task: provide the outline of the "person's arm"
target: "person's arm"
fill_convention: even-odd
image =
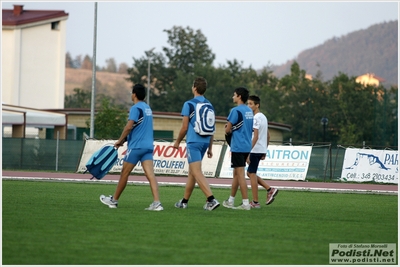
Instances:
[[[212,148],[214,136],[211,136],[208,149],[207,152],[207,154],[208,158],[212,158],[213,154],[212,152]]]
[[[270,138],[270,134],[268,130],[267,132],[267,147],[269,146]],[[266,158],[266,154],[264,154],[261,159],[262,160],[264,160]]]
[[[114,145],[114,147],[118,148],[124,144],[126,138],[132,130],[133,129],[134,121],[129,119],[123,130],[119,138]]]
[[[259,136],[259,130],[255,128],[253,128],[253,134],[252,145],[252,149],[253,149],[258,140]]]
[[[182,125],[177,138],[174,144],[174,148],[178,149],[180,143],[186,135],[188,129],[189,121],[189,117],[187,116],[183,116]]]
[[[231,134],[232,124],[232,123],[228,121],[225,125],[225,133],[226,135]]]

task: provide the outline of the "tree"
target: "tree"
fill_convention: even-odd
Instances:
[[[321,126],[321,118],[325,116],[323,108],[327,99],[324,95],[326,94],[322,83],[315,83],[305,78],[306,72],[302,70],[297,62],[294,62],[291,67],[291,73],[285,76],[279,81],[278,85],[280,93],[279,107],[280,117],[283,123],[289,124],[293,127],[291,132],[286,136],[296,141],[305,141],[309,142],[314,141],[323,141],[323,134]]]
[[[163,47],[163,51],[164,51],[168,60],[168,65],[172,68],[180,70],[186,73],[190,73],[193,71],[195,63],[198,62],[199,64],[208,65],[212,64],[215,58],[215,56],[210,49],[207,44],[207,39],[199,29],[195,31],[189,27],[184,28],[179,26],[175,26],[169,30],[164,30],[168,35],[168,42],[172,48]]]
[[[92,70],[93,66],[92,60],[89,55],[86,55],[84,58],[83,62],[82,63],[81,68],[84,69]]]
[[[169,111],[166,107],[165,98],[171,85],[176,77],[176,70],[171,68],[166,67],[167,65],[166,58],[160,53],[153,53],[151,56],[151,60],[150,91],[150,103],[153,111]],[[147,56],[143,56],[139,58],[133,58],[134,62],[133,66],[127,70],[130,76],[127,80],[131,81],[133,84],[140,83],[147,88],[148,66],[148,60]]]
[[[79,55],[78,56],[77,55],[73,61],[73,68],[79,69],[80,67],[81,69],[82,61],[82,57],[83,56]]]
[[[324,138],[326,142],[359,144],[364,141],[385,145],[389,144],[393,145],[397,144],[397,97],[398,93],[397,87],[390,90],[382,88],[364,88],[357,84],[354,78],[341,73],[331,81],[323,81],[322,71],[319,71],[313,80],[306,78],[306,73],[295,60],[291,63],[290,74],[278,79],[268,67],[256,72],[251,66],[245,67],[241,61],[234,59],[217,68],[213,66],[214,55],[206,43],[206,39],[200,30],[196,31],[188,27],[181,27],[175,26],[169,30],[164,30],[168,35],[169,48],[163,47],[166,56],[160,53],[152,53],[150,57],[151,63],[150,92],[151,106],[154,111],[175,112],[180,112],[183,102],[192,97],[190,89],[195,78],[201,76],[207,79],[208,85],[206,96],[212,103],[218,116],[227,116],[233,106],[232,99],[233,90],[237,87],[243,86],[249,89],[250,93],[258,95],[262,100],[260,110],[268,116],[269,121],[284,123],[292,126],[292,131],[284,135],[284,139],[291,137],[295,142],[322,142]],[[128,80],[134,83],[140,83],[147,87],[148,71],[148,58],[146,54],[139,58],[134,58],[134,65],[126,71],[130,76]],[[321,124],[321,118],[328,118],[329,122],[326,130]],[[368,122],[363,122],[366,117]]]
[[[125,63],[120,63],[118,69],[118,73],[123,74],[127,74],[128,72],[128,68],[129,68],[127,64]]]
[[[71,56],[69,52],[66,53],[65,67],[68,68],[73,68],[73,61]]]
[[[91,92],[86,90],[83,90],[79,88],[73,88],[74,94],[65,96],[64,104],[65,108],[90,108],[91,104]]]
[[[117,71],[117,66],[116,62],[114,58],[110,58],[106,60],[106,67],[105,71],[113,73],[116,73]]]
[[[338,135],[338,142],[342,144],[362,144],[363,141],[371,142],[373,138],[372,137],[374,131],[373,127],[374,121],[373,91],[372,87],[365,87],[355,82],[356,77],[348,77],[345,73],[340,73],[334,77],[330,84],[330,89],[331,107],[332,105],[330,123],[332,123],[330,127],[335,127]]]
[[[128,114],[127,110],[121,108],[114,104],[107,98],[102,98],[100,110],[98,112],[95,117],[94,123],[95,135],[94,133],[96,139],[118,139],[123,129],[127,122]],[[88,120],[86,123],[88,127],[90,127],[90,123]]]

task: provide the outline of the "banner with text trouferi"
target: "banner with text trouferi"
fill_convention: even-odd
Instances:
[[[257,171],[257,175],[264,179],[285,180],[305,180],[308,169],[311,156],[312,148],[311,146],[282,146],[270,145],[267,151],[265,160],[261,160]],[[231,168],[231,153],[228,147],[224,156],[219,178],[233,178],[233,168]],[[245,170],[247,173],[247,164]]]
[[[180,145],[179,149],[173,149],[173,142],[154,142],[153,162],[155,174],[162,174],[182,176],[188,176],[188,166],[186,148],[186,143],[182,142]],[[86,140],[77,172],[84,172],[86,169],[86,164],[92,155],[103,146],[107,144],[114,144],[117,140]],[[202,168],[203,174],[207,177],[215,177],[218,163],[222,148],[223,143],[216,143],[213,144],[213,157],[209,158],[205,155],[202,162]],[[123,146],[118,149],[118,160],[109,173],[121,172],[123,163],[123,159],[127,150],[127,143],[125,142]],[[140,161],[131,173],[144,174]]]
[[[388,150],[358,149],[354,148],[346,148],[341,177],[341,179],[345,181],[368,182],[370,181],[382,183],[391,183],[398,184],[398,151]]]

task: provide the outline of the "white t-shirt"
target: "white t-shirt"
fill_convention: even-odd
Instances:
[[[263,113],[259,112],[258,113],[254,115],[253,122],[253,129],[258,129],[258,137],[259,137],[254,147],[252,148],[251,153],[266,153],[267,151],[268,144],[267,143],[268,123],[268,121],[266,117]],[[254,137],[254,133],[253,131],[252,138]]]

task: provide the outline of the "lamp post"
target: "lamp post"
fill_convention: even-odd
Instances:
[[[94,27],[93,50],[92,69],[93,69],[92,74],[92,79],[91,100],[91,107],[90,126],[90,138],[94,138],[94,123],[95,103],[95,98],[96,78],[96,55],[97,35],[97,2],[95,2],[94,11]]]
[[[156,48],[154,48],[150,49],[151,50],[145,52],[148,58],[148,84],[146,101],[149,106],[150,106],[150,57],[152,53],[152,51]]]
[[[323,125],[323,142],[325,142],[325,137],[326,127],[328,123],[328,119],[325,117],[324,116],[321,120],[321,125]]]

